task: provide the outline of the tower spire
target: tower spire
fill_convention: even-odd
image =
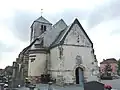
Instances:
[[[41,17],[43,13],[43,9],[41,9]]]

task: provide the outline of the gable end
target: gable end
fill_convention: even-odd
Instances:
[[[78,24],[78,25],[81,29],[90,43],[91,43],[91,47],[93,48],[93,43],[92,42],[85,31],[82,26],[78,20],[79,19],[75,19],[73,23],[69,26],[60,32],[58,36],[56,38],[54,42],[50,45],[49,49],[51,49],[57,46],[62,45],[63,45],[66,38],[68,34],[71,30],[74,24]]]
[[[63,44],[65,40],[65,39],[72,28],[74,24],[78,24],[81,29],[91,44],[93,49],[93,44],[89,37],[85,31],[80,23],[77,18],[76,18],[74,22],[72,24],[69,29],[65,34],[62,39],[61,38],[60,44]]]

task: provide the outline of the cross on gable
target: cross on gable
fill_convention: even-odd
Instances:
[[[41,17],[43,13],[43,9],[41,9]]]

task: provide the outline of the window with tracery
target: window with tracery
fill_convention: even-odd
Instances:
[[[59,48],[59,58],[61,59],[63,55],[63,49],[60,45],[58,48]]]

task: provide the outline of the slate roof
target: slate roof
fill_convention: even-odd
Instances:
[[[57,28],[55,27],[62,23],[66,26],[67,26],[67,25],[63,19],[60,19],[57,23],[52,26],[55,28]]]
[[[42,16],[40,17],[33,22],[38,22],[42,23],[51,24],[52,26],[52,23],[51,23],[43,17]]]
[[[35,43],[38,39],[37,37],[33,42],[22,50],[19,55],[22,54],[23,54]]]
[[[54,25],[53,25],[52,29],[47,31],[44,37],[44,43],[45,47],[50,47],[53,42],[57,39],[61,32],[62,31],[66,28],[68,27],[66,23],[61,19],[62,20],[60,20]]]
[[[65,27],[65,29],[61,31],[55,40],[50,46],[51,47],[52,47],[59,44],[60,40],[63,36],[64,32],[65,34],[66,29]]]
[[[59,44],[61,39],[65,33],[70,27],[72,25],[69,25],[69,26],[65,28],[65,29],[61,31],[55,40],[50,46],[51,48]]]
[[[113,63],[117,63],[117,60],[114,58],[111,58],[107,59],[99,63],[102,64]]]

